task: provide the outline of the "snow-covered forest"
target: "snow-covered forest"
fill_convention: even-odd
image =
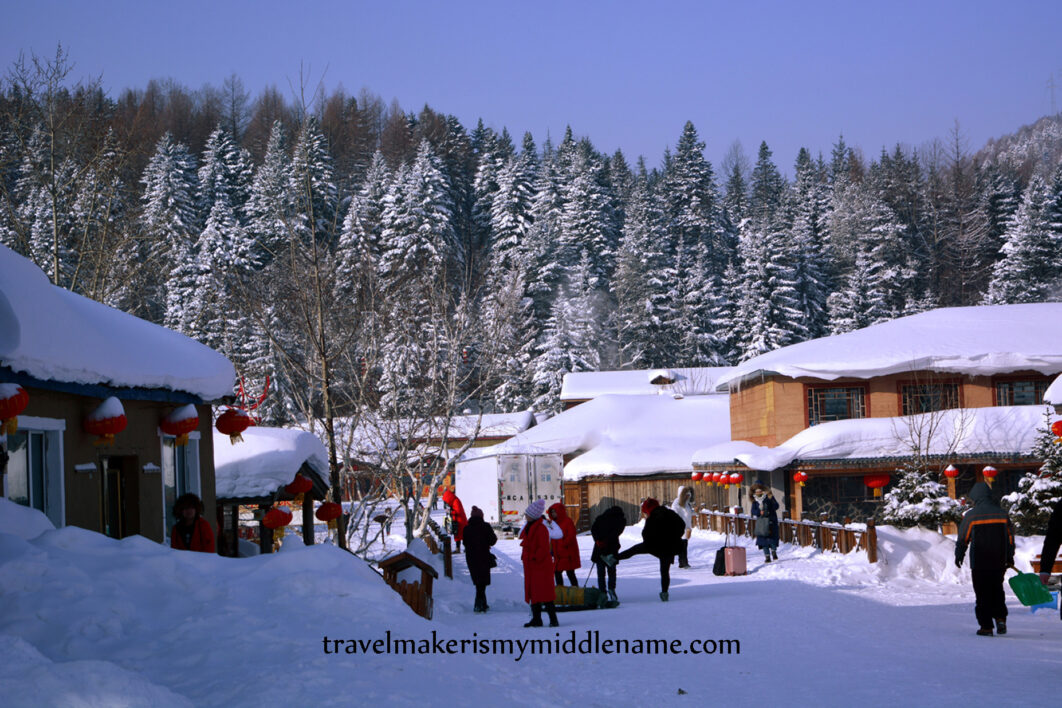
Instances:
[[[607,155],[574,129],[559,136],[513,136],[482,121],[472,127],[427,106],[411,113],[368,92],[304,91],[294,100],[273,88],[251,97],[237,76],[196,91],[167,80],[109,95],[96,84],[71,80],[69,59],[60,51],[51,59],[31,58],[12,66],[0,90],[0,241],[33,259],[57,284],[194,337],[230,357],[252,396],[271,386],[260,411],[268,422],[281,423],[358,406],[381,407],[400,415],[428,401],[433,413],[469,408],[490,411],[555,408],[563,374],[583,370],[731,364],[788,344],[941,306],[1056,300],[1062,265],[1062,116],[1048,117],[973,153],[957,127],[946,137],[917,148],[899,146],[868,155],[839,136],[830,152],[777,156],[764,142],[748,155],[735,143],[720,166],[705,160],[705,140],[728,143],[728,136],[702,136],[691,121],[677,127],[673,146],[662,156]]]

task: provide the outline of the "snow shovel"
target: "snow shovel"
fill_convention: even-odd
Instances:
[[[1049,591],[1043,586],[1038,575],[1033,573],[1022,573],[1013,566],[1009,566],[1018,573],[1008,581],[1011,588],[1022,604],[1027,607],[1042,606],[1049,606],[1054,609],[1054,599]]]

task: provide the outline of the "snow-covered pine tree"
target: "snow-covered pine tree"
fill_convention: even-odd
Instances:
[[[561,262],[572,266],[580,257],[582,251],[589,253],[591,284],[596,289],[605,289],[614,270],[616,249],[618,241],[613,214],[611,209],[613,198],[603,181],[604,163],[586,143],[580,143],[572,158],[567,174],[567,180],[562,184],[564,207],[561,214],[559,240],[560,252],[558,257]]]
[[[801,148],[797,158],[795,184],[792,193],[792,221],[789,239],[794,251],[794,290],[807,338],[816,338],[826,335],[828,319],[826,311],[826,302],[829,291],[828,259],[824,255],[822,225],[827,201],[825,175],[812,160],[806,149]]]
[[[291,192],[294,197],[294,228],[304,243],[314,242],[331,248],[339,232],[338,213],[338,194],[331,157],[326,140],[314,115],[307,115],[304,121],[294,148],[291,165]]]
[[[621,368],[650,368],[670,365],[675,355],[675,346],[664,326],[668,318],[667,304],[670,260],[665,253],[667,242],[662,205],[643,174],[636,179],[628,208],[618,255],[616,272],[612,282],[613,293],[617,303],[616,322]]]
[[[391,183],[392,175],[381,152],[376,151],[359,190],[352,198],[345,218],[337,247],[336,293],[339,298],[352,301],[358,310],[370,307],[368,296],[372,290],[380,255],[384,202]]]
[[[936,531],[942,524],[957,521],[961,516],[961,504],[948,496],[946,486],[937,480],[940,472],[931,470],[915,459],[910,459],[897,472],[898,480],[892,488],[884,494],[882,507],[879,513],[879,522],[903,528],[918,526]]]
[[[1039,470],[1024,474],[1018,481],[1018,490],[1003,497],[1003,503],[1008,512],[1017,532],[1023,535],[1045,534],[1048,520],[1058,502],[1062,497],[1062,445],[1056,442],[1056,437],[1050,430],[1052,417],[1049,411],[1045,413],[1045,425],[1038,429],[1032,453],[1035,458],[1044,460]]]
[[[248,201],[245,208],[249,228],[254,238],[258,252],[256,259],[264,265],[272,262],[283,248],[288,239],[293,220],[295,199],[291,177],[291,161],[286,149],[283,124],[276,120],[273,124],[262,163],[255,172]]]
[[[1058,288],[1062,272],[1062,259],[1059,247],[1059,237],[1053,230],[1048,210],[1049,188],[1040,177],[1034,176],[1028,186],[1021,204],[1008,225],[1002,250],[1002,258],[995,264],[991,281],[984,300],[985,304],[1008,304],[1046,301],[1058,297]]]

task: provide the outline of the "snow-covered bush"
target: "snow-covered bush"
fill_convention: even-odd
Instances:
[[[1003,497],[1003,506],[1008,510],[1017,533],[1024,535],[1044,534],[1050,516],[1056,503],[1062,495],[1062,446],[1055,442],[1056,438],[1050,431],[1050,413],[1045,415],[1045,427],[1039,429],[1033,452],[1034,457],[1045,460],[1043,464],[1038,470],[1026,474],[1018,481],[1018,490]]]
[[[958,501],[948,496],[946,486],[935,480],[935,473],[913,460],[897,471],[899,479],[893,488],[884,495],[884,503],[879,515],[881,522],[903,528],[918,526],[934,530],[944,523],[958,520],[961,516],[961,506]]]

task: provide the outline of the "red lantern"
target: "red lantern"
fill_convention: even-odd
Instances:
[[[198,428],[199,420],[195,405],[189,404],[173,411],[164,418],[159,427],[164,434],[175,436],[175,445],[182,446],[187,444],[189,434]]]
[[[315,514],[316,518],[325,522],[332,522],[339,518],[343,513],[341,504],[334,502],[324,502],[318,509]]]
[[[127,420],[121,402],[115,397],[108,397],[83,422],[83,431],[98,438],[92,443],[97,446],[102,445],[113,445],[115,436],[127,427]]]
[[[805,483],[808,479],[807,473],[802,471],[797,471],[793,476],[793,481],[798,482],[800,487],[804,487]]]
[[[992,466],[988,465],[982,470],[982,474],[986,481],[990,482],[994,481],[998,474],[998,470]]]
[[[739,473],[730,473],[729,480],[730,484],[736,485],[740,484],[743,480],[743,474]]]
[[[1055,442],[1062,444],[1062,420],[1054,422],[1051,426],[1051,431],[1056,437]],[[3,417],[1,413],[0,417]]]
[[[296,474],[293,482],[285,486],[285,490],[289,495],[294,496],[304,494],[312,489],[313,485],[311,480],[307,477],[301,474]]]
[[[880,475],[868,475],[864,476],[864,484],[868,487],[874,490],[874,497],[880,497],[882,494],[882,488],[890,482],[891,476],[887,474],[882,474]]]
[[[712,473],[712,480],[713,484],[718,485],[722,482],[723,473],[719,472]]]
[[[954,465],[950,464],[943,471],[945,477],[952,479],[959,477],[959,470]]]
[[[270,509],[264,516],[262,520],[262,524],[269,528],[274,530],[288,525],[293,520],[293,514],[281,507]]]
[[[691,475],[691,479],[694,481],[699,481],[703,478],[703,473],[699,471],[693,471]]]
[[[29,398],[28,394],[22,387],[16,384],[0,384],[0,434],[6,433],[13,436],[17,431],[17,416],[27,407]]]
[[[242,434],[253,422],[251,418],[246,412],[241,409],[235,408],[229,408],[222,413],[218,418],[215,425],[216,429],[221,433],[229,436],[231,444],[242,441]]]

